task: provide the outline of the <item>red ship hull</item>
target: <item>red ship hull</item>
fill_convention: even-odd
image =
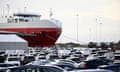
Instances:
[[[33,34],[33,32],[35,36],[21,36],[22,38],[28,41],[28,45],[33,47],[37,46],[42,47],[49,46],[47,47],[52,46],[53,46],[60,35],[61,33],[61,28],[3,28],[5,29],[0,29],[0,31],[6,31],[15,32],[27,34]]]

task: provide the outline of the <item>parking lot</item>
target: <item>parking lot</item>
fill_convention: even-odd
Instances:
[[[12,51],[10,52],[4,53],[6,52],[1,53],[1,55],[0,71],[5,72],[39,72],[120,72],[120,51],[113,52],[109,50],[105,50],[99,49],[99,50],[95,48],[90,49],[88,48],[54,48],[50,48],[46,47],[41,49],[42,48],[34,48],[30,47],[29,49],[20,53],[17,53],[17,51],[13,53]]]

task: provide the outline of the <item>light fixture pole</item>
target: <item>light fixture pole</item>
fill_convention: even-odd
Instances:
[[[102,42],[102,23],[101,22],[99,23],[100,27],[100,39]]]
[[[8,16],[9,16],[10,6],[9,4],[6,4],[8,12]]]
[[[76,24],[77,36],[77,43],[79,40],[79,16],[77,12],[76,17]]]

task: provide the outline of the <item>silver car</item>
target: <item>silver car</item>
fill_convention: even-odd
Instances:
[[[114,72],[110,70],[98,69],[84,69],[82,70],[78,70],[68,71],[71,72]]]

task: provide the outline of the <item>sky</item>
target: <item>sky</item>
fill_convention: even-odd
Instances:
[[[53,15],[52,18],[54,18],[60,20],[62,23],[62,33],[58,40],[57,39],[57,43],[73,42],[86,43],[91,41],[98,42],[104,41],[107,42],[112,41],[116,41],[120,40],[120,4],[120,0],[0,0],[0,15],[7,14],[8,14],[8,4],[10,8],[9,13],[22,12],[26,11],[27,12],[33,12],[39,14],[41,14],[43,19],[49,18],[50,9],[51,7]]]

